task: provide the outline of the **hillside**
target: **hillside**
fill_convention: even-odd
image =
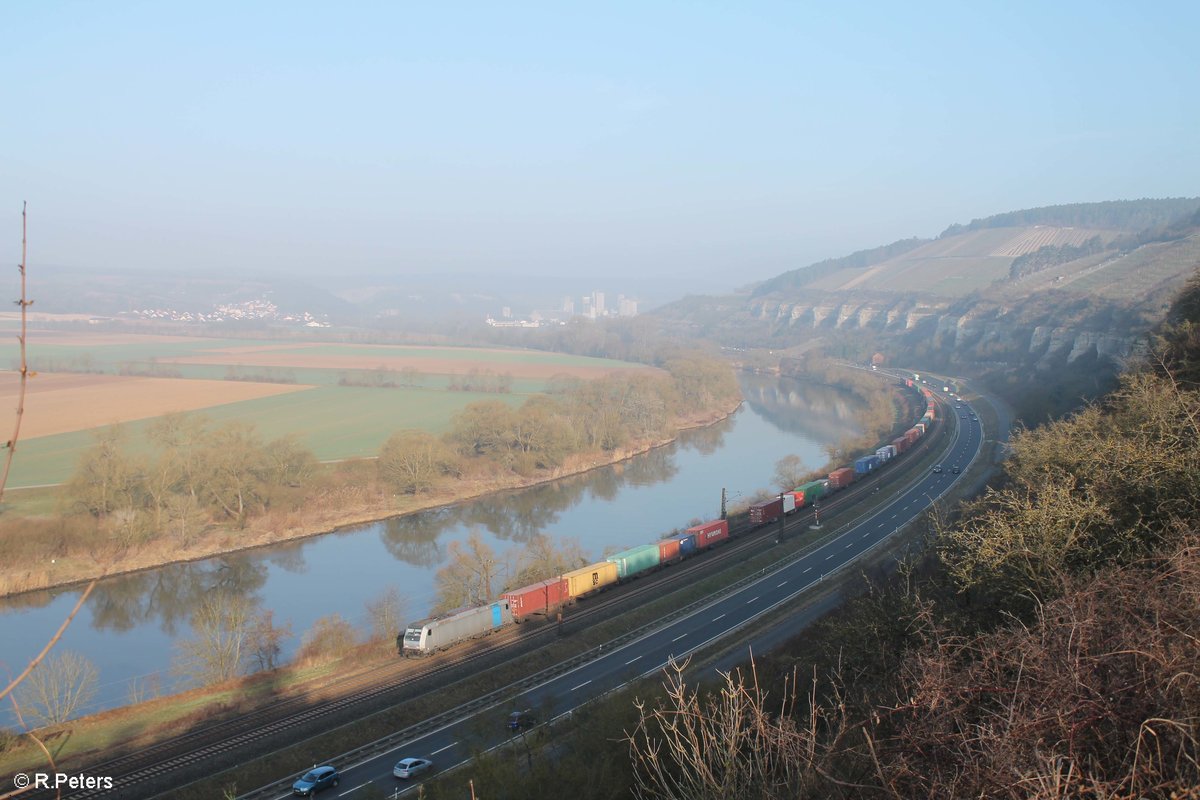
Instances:
[[[710,338],[730,347],[782,349],[819,342],[831,353],[860,361],[880,351],[893,363],[914,363],[982,378],[1024,405],[1019,409],[1026,418],[1044,418],[1104,390],[1120,361],[1140,351],[1146,331],[1163,318],[1171,299],[1200,264],[1200,199],[1135,201],[1059,206],[1015,212],[948,228],[936,241],[906,240],[784,273],[742,295],[687,298],[657,312],[665,327],[681,335]],[[1062,397],[1032,405],[1023,388],[1049,373],[1063,381]],[[1138,230],[1126,226],[1150,223]]]

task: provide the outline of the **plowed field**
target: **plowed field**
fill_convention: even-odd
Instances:
[[[157,416],[168,412],[194,410],[224,404],[300,391],[309,388],[303,386],[208,380],[189,380],[101,375],[53,374],[41,373],[29,379],[21,436],[23,440]],[[15,410],[20,377],[14,372],[0,372],[0,421],[5,410]],[[2,430],[9,431],[8,422],[1,422]]]

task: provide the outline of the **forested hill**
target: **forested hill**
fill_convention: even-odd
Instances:
[[[982,229],[1036,225],[1060,227],[1076,227],[1134,232],[1165,225],[1194,213],[1200,208],[1200,198],[1167,198],[1155,199],[1123,200],[1048,206],[1009,212],[974,220],[967,225],[953,224],[942,233],[939,238]]]
[[[826,260],[787,272],[759,284],[753,291],[754,296],[764,295],[772,292],[803,287],[830,273],[846,269],[860,269],[907,253],[932,240],[913,237],[870,249],[857,251],[847,256]]]

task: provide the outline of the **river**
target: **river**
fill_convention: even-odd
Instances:
[[[302,634],[319,618],[336,612],[364,632],[369,628],[366,604],[393,587],[401,593],[408,620],[426,615],[434,600],[436,570],[445,562],[448,546],[477,530],[498,553],[517,548],[535,534],[576,538],[592,559],[619,548],[654,542],[675,528],[718,517],[722,487],[733,504],[771,486],[775,461],[791,453],[812,469],[826,462],[821,446],[855,434],[856,402],[832,389],[774,377],[743,375],[740,380],[746,401],[736,414],[713,426],[684,432],[676,442],[616,465],[531,488],[377,522],[313,538],[109,579],[100,582],[57,648],[83,654],[99,670],[99,688],[85,712],[127,704],[134,684],[165,692],[184,688],[172,668],[178,641],[190,635],[190,617],[199,600],[217,589],[235,592],[272,611],[276,625],[290,625],[294,635],[284,642],[285,657],[297,648]],[[69,612],[81,589],[34,592],[0,602],[0,674],[17,675]],[[0,724],[14,726],[11,709],[6,704]]]

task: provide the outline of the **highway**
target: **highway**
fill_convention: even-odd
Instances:
[[[643,676],[657,673],[673,659],[679,660],[717,640],[735,635],[736,631],[773,610],[792,601],[831,574],[853,563],[930,507],[960,479],[982,450],[982,428],[966,402],[959,408],[942,404],[944,422],[939,428],[948,441],[940,465],[899,490],[868,517],[848,527],[826,543],[682,617],[552,679],[516,696],[510,704],[476,716],[463,718],[361,763],[341,765],[341,784],[318,797],[358,797],[372,784],[387,794],[415,792],[415,783],[394,778],[391,770],[402,757],[417,756],[432,758],[437,770],[447,770],[468,761],[471,750],[500,745],[513,736],[504,726],[510,711],[530,709],[542,720],[568,713],[591,700]],[[280,792],[280,800],[292,795]]]

